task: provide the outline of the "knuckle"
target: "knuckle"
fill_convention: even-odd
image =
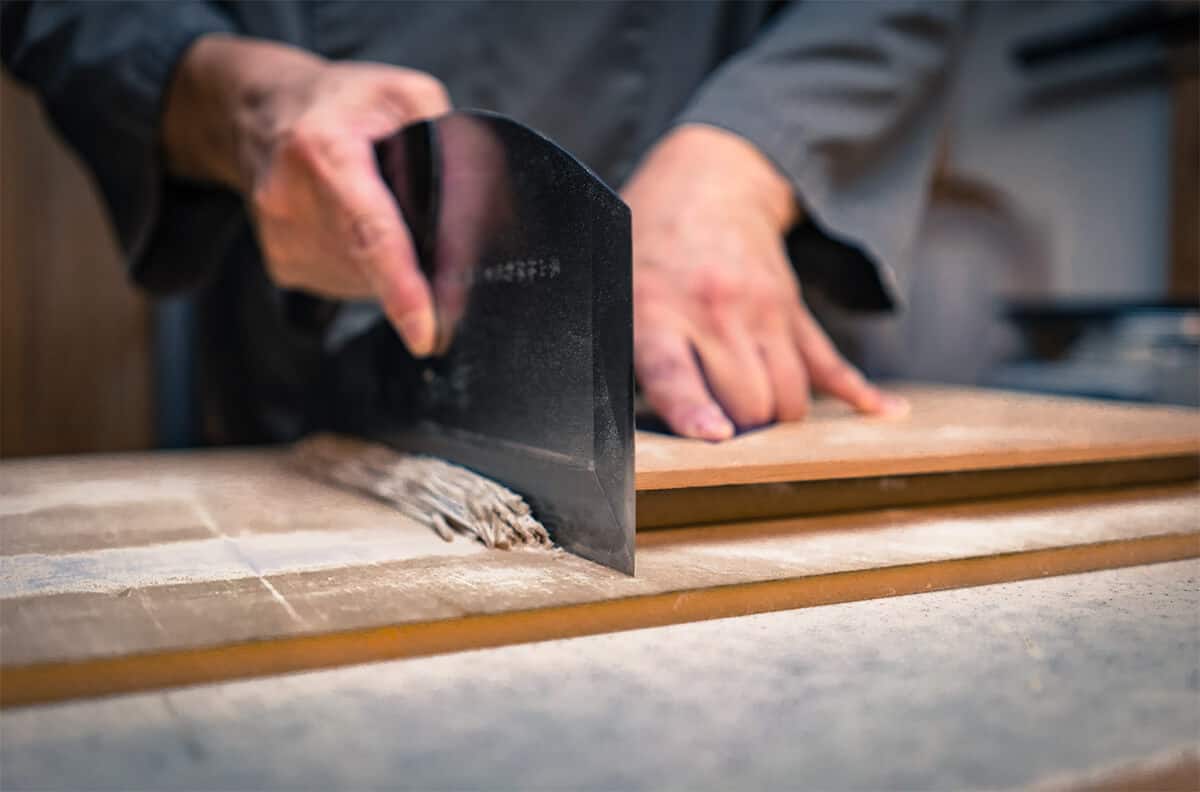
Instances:
[[[360,257],[368,256],[379,248],[387,233],[384,226],[376,216],[361,214],[352,216],[348,221],[349,241],[348,250],[353,255]]]
[[[687,373],[688,361],[671,350],[668,346],[657,339],[651,338],[640,343],[637,358],[637,373],[643,384],[653,386],[679,379]]]
[[[664,356],[646,358],[639,368],[639,375],[644,384],[653,386],[676,381],[686,373],[686,364],[676,356]]]
[[[289,204],[287,191],[279,187],[276,179],[269,178],[251,188],[250,203],[254,214],[260,218],[278,219],[286,216]]]
[[[403,70],[398,73],[390,73],[391,79],[383,80],[378,84],[379,98],[387,103],[397,111],[416,112],[436,106],[449,106],[450,102],[448,91],[443,83],[432,75],[418,71]]]
[[[700,318],[710,325],[723,325],[734,309],[744,298],[742,286],[737,279],[723,270],[716,270],[707,274],[695,285],[695,298]]]
[[[810,404],[806,392],[800,393],[789,393],[785,401],[781,401],[778,418],[784,421],[800,421],[805,419],[808,415],[810,408]]]
[[[770,422],[774,416],[773,406],[769,397],[765,395],[746,394],[731,411],[737,424],[743,427],[761,426]]]
[[[349,218],[346,227],[345,251],[350,260],[358,264],[373,262],[383,255],[395,234],[394,224],[387,219],[376,214],[356,214]]]
[[[297,269],[289,262],[267,256],[266,265],[271,280],[277,285],[286,289],[293,289],[302,286]]]
[[[813,355],[807,359],[807,366],[809,374],[812,379],[827,383],[832,379],[838,377],[838,366],[836,361],[826,356],[820,355]]]
[[[695,296],[706,312],[710,314],[723,312],[727,308],[741,299],[743,293],[742,286],[734,276],[723,268],[714,268],[707,271],[699,280],[695,287]]]
[[[322,131],[311,125],[300,123],[282,133],[277,148],[279,155],[286,160],[304,162],[311,160],[325,143],[325,137]]]
[[[444,84],[435,77],[427,73],[414,71],[409,73],[406,78],[408,92],[427,100],[448,100],[448,92]]]
[[[311,169],[339,168],[346,164],[349,154],[347,138],[321,124],[301,121],[284,134],[279,145],[279,152],[285,161]]]

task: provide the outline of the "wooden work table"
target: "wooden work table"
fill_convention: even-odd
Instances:
[[[636,578],[624,576],[558,551],[491,551],[463,540],[448,543],[377,502],[306,479],[291,466],[284,448],[39,459],[0,463],[0,704],[11,707],[446,653],[659,627],[705,620],[980,586],[1200,557],[1200,495],[1196,487],[1200,413],[961,390],[909,388],[914,413],[900,422],[862,419],[830,404],[821,404],[808,424],[774,427],[715,446],[642,433],[637,450],[639,536]],[[0,723],[34,724],[36,716],[6,712]]]

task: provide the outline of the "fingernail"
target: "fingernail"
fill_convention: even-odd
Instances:
[[[413,356],[419,358],[427,357],[433,352],[435,341],[435,323],[432,314],[426,311],[418,311],[398,317],[397,324],[401,335]]]
[[[908,400],[900,396],[889,393],[884,393],[881,397],[880,406],[882,415],[898,418],[907,416],[911,411],[911,405]]]
[[[702,439],[713,440],[723,440],[731,438],[735,432],[732,424],[725,416],[715,409],[701,411],[693,420],[689,434]]]

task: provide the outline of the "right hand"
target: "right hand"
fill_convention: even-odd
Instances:
[[[226,36],[205,36],[186,52],[168,97],[164,131],[169,167],[179,176],[222,182],[245,197],[270,276],[280,286],[337,298],[375,297],[415,357],[430,355],[436,344],[437,322],[430,286],[420,271],[411,236],[375,163],[374,144],[413,122],[447,113],[452,105],[442,84],[423,72],[376,64],[329,62],[301,50],[269,42]]]

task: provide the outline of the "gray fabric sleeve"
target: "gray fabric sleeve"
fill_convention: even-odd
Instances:
[[[12,2],[2,6],[3,61],[13,74],[37,91],[53,124],[88,165],[99,186],[135,279],[154,290],[165,291],[191,285],[211,263],[213,237],[224,229],[232,231],[241,216],[240,202],[230,193],[212,188],[174,182],[166,176],[160,142],[160,120],[165,94],[178,59],[200,34],[232,30],[231,21],[212,4],[201,2]],[[172,259],[171,267],[147,268],[146,261]],[[166,244],[174,256],[154,252]]]
[[[706,81],[676,122],[706,124],[730,130],[752,142],[791,179],[811,225],[789,240],[795,266],[804,275],[806,255],[824,259],[814,265],[819,279],[836,300],[869,308],[885,308],[902,300],[905,264],[923,211],[942,118],[951,64],[965,25],[966,6],[959,2],[826,2],[798,2],[780,11],[751,45],[727,62]],[[862,296],[863,287],[884,293]]]

